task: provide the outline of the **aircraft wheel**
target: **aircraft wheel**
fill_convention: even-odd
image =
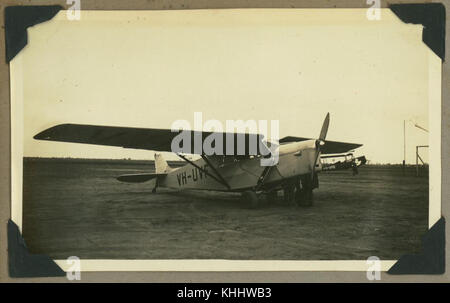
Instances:
[[[299,206],[305,206],[309,207],[313,205],[313,190],[310,188],[306,188],[308,189],[303,188],[303,189],[296,191],[296,201]]]
[[[243,201],[250,207],[248,208],[254,209],[258,208],[259,204],[259,199],[256,193],[252,191],[247,191],[242,194]]]
[[[302,203],[304,198],[303,197],[303,192],[304,191],[296,189],[298,190],[295,191],[295,201],[299,207]]]
[[[295,187],[293,186],[289,186],[283,189],[284,202],[287,204],[289,204],[294,201],[294,193]]]
[[[313,190],[311,189],[306,189],[305,192],[305,201],[304,199],[305,206],[310,207],[313,205]]]
[[[276,202],[278,198],[278,194],[277,191],[273,191],[266,194],[266,202],[268,203],[272,203]]]

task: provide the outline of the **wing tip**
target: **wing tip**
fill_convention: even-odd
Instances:
[[[67,123],[63,123],[65,124],[59,124],[46,129],[33,136],[33,139],[40,140],[50,140],[52,139],[52,135],[54,135],[55,131],[56,131],[62,128],[72,125],[73,124]]]
[[[48,131],[52,129],[53,128],[49,128],[49,129],[44,130],[33,136],[33,139],[40,140],[45,140],[49,137],[48,135]]]

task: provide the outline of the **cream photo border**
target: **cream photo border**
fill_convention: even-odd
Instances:
[[[185,259],[169,260],[132,260],[82,259],[80,264],[82,272],[97,271],[242,271],[366,271],[369,267],[366,260],[307,260],[303,261],[279,260],[214,260],[210,259],[204,260]],[[429,88],[429,162],[429,209],[428,222],[429,228],[441,218],[441,68],[442,62],[440,58],[430,50],[428,58],[429,62],[428,84]],[[23,104],[22,73],[24,69],[21,52],[10,62],[11,125],[11,218],[22,231],[22,195],[23,161]],[[381,271],[388,271],[398,260],[381,260]],[[54,260],[65,272],[72,265],[64,260]],[[67,11],[60,11],[55,18],[65,15]],[[268,13],[272,9],[263,9]],[[139,10],[131,13],[139,14]]]

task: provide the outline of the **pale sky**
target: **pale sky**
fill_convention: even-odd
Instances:
[[[183,119],[193,122],[194,112],[203,112],[203,120],[214,119],[224,122],[231,119],[279,120],[281,138],[287,135],[317,138],[326,113],[330,112],[331,120],[327,139],[365,144],[358,151],[374,163],[400,163],[403,159],[403,121],[406,119],[407,163],[415,163],[415,145],[428,145],[428,133],[414,127],[415,122],[428,129],[429,65],[441,62],[421,40],[422,26],[404,24],[388,10],[384,10],[380,21],[367,21],[366,10],[272,10],[228,10],[112,12],[81,12],[81,21],[68,21],[63,10],[52,20],[29,29],[29,43],[18,57],[22,60],[24,113],[24,156],[153,159],[153,152],[110,147],[33,140],[33,136],[46,128],[62,123],[74,123],[153,128],[169,128],[174,120]]]

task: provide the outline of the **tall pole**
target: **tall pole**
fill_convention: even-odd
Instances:
[[[419,174],[419,166],[418,162],[419,154],[419,146],[416,146],[416,175],[418,178]]]
[[[403,131],[404,129],[404,151],[403,168],[403,173],[405,173],[406,157],[406,120],[404,120]]]

